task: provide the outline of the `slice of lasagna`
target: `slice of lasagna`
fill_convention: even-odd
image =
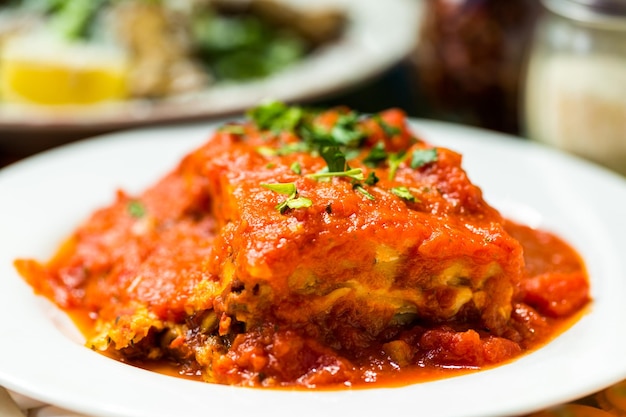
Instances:
[[[404,367],[420,368],[436,357],[440,366],[454,356],[453,364],[479,366],[498,362],[520,354],[525,342],[544,322],[531,310],[521,308],[516,296],[524,271],[523,247],[505,231],[502,216],[484,201],[480,189],[471,183],[461,166],[460,154],[426,144],[409,130],[403,114],[397,109],[366,117],[346,109],[315,111],[273,103],[251,110],[248,121],[224,125],[202,147],[189,154],[174,171],[137,198],[119,192],[116,203],[97,212],[78,229],[49,264],[18,260],[17,267],[35,288],[64,308],[85,312],[93,321],[93,331],[88,333],[88,346],[134,364],[163,358],[180,364],[182,372],[200,375],[208,382],[258,386],[351,384],[376,380],[376,370]]]

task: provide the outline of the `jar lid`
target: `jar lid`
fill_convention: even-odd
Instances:
[[[543,0],[544,5],[553,12],[568,18],[583,22],[604,26],[618,27],[626,30],[626,0]]]

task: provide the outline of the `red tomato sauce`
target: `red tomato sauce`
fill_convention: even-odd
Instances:
[[[526,273],[516,297],[516,308],[513,314],[512,326],[526,334],[523,352],[513,345],[481,341],[476,332],[458,333],[444,329],[437,331],[426,332],[422,329],[415,329],[405,334],[403,339],[414,344],[414,338],[419,337],[422,345],[435,346],[439,349],[436,354],[420,359],[417,364],[402,363],[402,349],[408,346],[400,344],[380,345],[365,354],[362,367],[355,372],[347,386],[354,388],[364,388],[373,385],[391,387],[436,380],[483,370],[514,360],[543,346],[571,326],[585,311],[585,306],[590,302],[588,281],[584,264],[579,254],[569,245],[557,236],[546,231],[534,229],[509,221],[505,229],[521,243],[525,251]],[[201,373],[192,367],[181,369],[180,364],[167,361],[126,360],[129,364],[167,375],[202,381]],[[82,311],[72,311],[71,315],[82,332],[87,335],[93,333],[93,321]],[[324,383],[324,365],[320,365],[316,389],[336,389],[341,387],[332,381]],[[254,348],[240,353],[239,360],[255,355]],[[280,366],[288,373],[289,364],[298,363],[297,359],[283,361]],[[463,364],[469,357],[473,363],[486,362],[490,364],[482,366]],[[440,366],[441,362],[449,363],[456,355],[458,364]],[[287,335],[285,343],[293,343],[292,335]],[[561,301],[557,306],[550,302],[552,298]],[[331,370],[335,359],[326,365]],[[369,378],[361,377],[365,372]],[[415,353],[405,352],[407,356]],[[228,367],[228,363],[222,365]]]

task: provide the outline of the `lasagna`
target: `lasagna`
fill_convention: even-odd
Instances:
[[[165,362],[173,364],[178,373],[217,383],[259,387],[324,387],[369,385],[412,375],[406,381],[418,381],[447,368],[477,369],[505,362],[548,340],[562,321],[574,315],[590,300],[583,263],[569,246],[556,237],[510,223],[490,206],[462,168],[462,156],[452,150],[431,145],[412,132],[403,113],[394,109],[366,116],[346,108],[319,110],[270,102],[249,111],[247,120],[223,124],[202,147],[190,152],[175,169],[137,196],[119,191],[114,202],[90,215],[72,234],[50,261],[16,260],[16,267],[34,289],[67,311],[84,317],[87,346],[117,359],[142,366]],[[570,262],[554,264],[551,249]],[[543,249],[525,252],[525,242],[534,243]]]

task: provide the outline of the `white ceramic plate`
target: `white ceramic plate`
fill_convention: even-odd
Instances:
[[[487,200],[518,221],[551,229],[572,243],[586,259],[591,278],[593,306],[572,328],[541,349],[499,368],[458,377],[399,388],[325,392],[277,391],[229,387],[179,379],[131,367],[102,356],[81,345],[82,338],[63,314],[32,292],[11,267],[15,257],[49,258],[60,241],[93,209],[112,201],[116,187],[136,193],[172,168],[181,156],[204,141],[212,128],[204,124],[120,133],[67,146],[36,156],[0,171],[0,385],[29,397],[89,415],[105,417],[173,417],[223,415],[246,416],[380,416],[396,410],[410,410],[413,414],[434,417],[480,417],[518,415],[580,397],[608,386],[626,377],[626,303],[622,303],[626,290],[626,223],[622,209],[626,199],[626,180],[575,159],[517,138],[435,122],[416,121],[413,128],[430,142],[462,151],[471,178],[483,187]]]
[[[417,41],[423,0],[328,0],[279,0],[291,6],[307,9],[328,6],[344,10],[349,20],[344,36],[294,65],[267,78],[244,83],[217,84],[199,92],[177,96],[155,101],[133,100],[108,105],[76,107],[54,111],[4,105],[0,104],[0,130],[39,131],[72,131],[121,128],[143,124],[214,117],[240,112],[257,104],[262,100],[270,98],[285,101],[301,101],[321,98],[348,88],[378,75],[408,55]]]

